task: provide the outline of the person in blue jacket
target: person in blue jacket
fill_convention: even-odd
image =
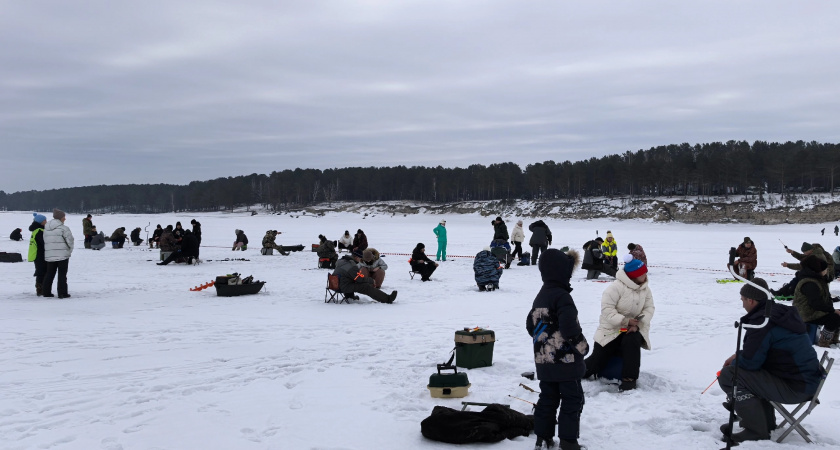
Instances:
[[[578,318],[578,312],[571,294],[570,278],[579,262],[579,254],[573,250],[565,253],[557,249],[547,249],[539,259],[538,266],[543,284],[534,301],[526,320],[526,329],[532,338],[537,377],[540,381],[540,395],[534,411],[534,430],[537,437],[537,448],[556,448],[553,438],[555,434],[555,423],[560,450],[578,450],[582,447],[578,443],[580,425],[580,418],[584,403],[584,396],[581,380],[587,370],[584,359],[589,351],[589,346],[583,334]]]
[[[728,395],[724,405],[728,410],[734,407],[743,431],[732,433],[727,424],[720,426],[725,438],[736,442],[770,439],[770,431],[776,428],[774,409],[769,401],[791,404],[809,400],[815,393],[822,375],[822,371],[804,323],[795,307],[772,303],[769,310],[769,324],[760,328],[745,328],[742,348],[736,362],[734,354],[726,360],[718,378],[721,389]],[[740,290],[742,306],[748,313],[741,318],[742,324],[759,325],[764,322],[768,301],[767,293],[747,283]],[[734,365],[738,365],[737,396],[733,403]],[[767,282],[759,277],[751,281],[767,290]]]

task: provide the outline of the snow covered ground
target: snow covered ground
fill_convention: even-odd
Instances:
[[[80,215],[67,216],[77,240],[69,271],[70,300],[36,298],[31,263],[3,264],[0,291],[0,440],[1,449],[318,449],[451,448],[422,438],[418,426],[436,404],[459,408],[461,399],[431,399],[425,385],[436,364],[447,360],[455,329],[479,326],[495,330],[497,339],[493,367],[467,370],[472,386],[468,401],[507,403],[528,414],[532,406],[509,395],[532,401],[538,397],[518,385],[539,386],[519,375],[533,368],[530,339],[524,329],[525,317],[541,283],[536,267],[513,267],[502,276],[500,292],[480,293],[473,284],[472,258],[492,237],[489,216],[447,215],[450,255],[459,255],[442,264],[429,283],[409,279],[406,254],[420,241],[432,256],[436,247],[432,230],[441,217],[430,215],[401,216],[330,213],[321,218],[239,214],[121,215],[96,216],[93,223],[107,233],[120,226],[133,227],[199,220],[203,225],[202,265],[156,267],[157,253],[140,246],[92,251],[82,248]],[[615,385],[585,380],[586,404],[582,418],[581,442],[590,448],[711,449],[720,447],[718,425],[728,418],[718,386],[700,395],[735,347],[734,321],[743,314],[736,284],[719,284],[729,249],[748,235],[756,242],[759,258],[757,273],[778,287],[793,274],[778,263],[789,260],[778,239],[797,249],[802,241],[820,242],[829,250],[840,244],[837,236],[820,236],[815,225],[770,226],[655,224],[646,222],[576,221],[549,220],[555,245],[576,247],[611,228],[623,252],[628,242],[642,243],[647,253],[656,308],[651,335],[653,351],[643,353],[639,390],[619,395]],[[385,289],[400,291],[396,303],[323,304],[326,270],[316,270],[316,256],[309,251],[283,256],[260,256],[257,248],[266,229],[279,229],[278,243],[311,245],[320,232],[335,240],[345,230],[364,229],[372,246],[389,255]],[[804,423],[820,447],[840,446],[840,375],[832,374],[822,395],[822,403]],[[591,343],[598,320],[600,297],[607,284],[584,280],[584,271],[577,270],[572,283],[582,325]],[[235,298],[217,297],[213,289],[193,293],[188,289],[234,271],[269,282],[261,294]],[[0,212],[0,251],[26,252],[28,242],[10,242],[6,233],[31,224],[31,213]],[[235,227],[244,229],[253,245],[246,252],[230,252]],[[740,448],[800,448],[808,445],[795,433],[783,445],[745,444]],[[534,436],[492,445],[498,449],[532,448]],[[250,261],[219,261],[236,256]],[[506,218],[511,229],[516,218]]]

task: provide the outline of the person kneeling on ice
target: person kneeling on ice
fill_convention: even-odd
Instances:
[[[140,238],[141,227],[137,227],[131,232],[130,236],[131,242],[132,242],[134,246],[139,246],[143,241],[144,240]]]
[[[363,257],[363,251],[356,250],[351,254],[345,255],[337,261],[333,275],[339,276],[339,290],[347,296],[355,298],[355,293],[364,294],[381,303],[393,303],[397,295],[397,290],[393,291],[390,295],[374,287],[374,281],[367,268],[359,268],[359,264]]]
[[[198,260],[199,254],[199,244],[197,239],[190,229],[183,230],[183,237],[181,241],[180,249],[171,253],[164,261],[157,263],[157,265],[166,265],[173,261],[180,262],[178,260],[183,258],[187,264],[192,264],[194,258]]]
[[[543,284],[534,301],[526,321],[526,328],[533,341],[534,358],[540,390],[539,398],[534,410],[534,431],[537,437],[536,449],[554,449],[555,422],[557,426],[557,435],[560,439],[559,450],[577,450],[581,448],[578,442],[580,426],[580,418],[584,403],[584,394],[580,380],[586,371],[584,359],[590,348],[580,326],[577,309],[571,294],[570,278],[578,263],[578,253],[573,250],[567,254],[555,249],[548,249],[539,257],[538,266]]]
[[[475,280],[480,291],[492,291],[499,288],[499,281],[504,269],[498,258],[492,253],[489,246],[484,249],[475,256],[473,267]]]
[[[725,361],[718,377],[719,385],[727,396],[727,401],[722,405],[730,411],[733,406],[732,396],[735,383],[735,366],[737,365],[737,390],[734,407],[743,431],[733,434],[727,422],[720,427],[725,439],[731,439],[734,444],[746,441],[770,439],[770,431],[776,428],[774,409],[769,401],[793,404],[809,400],[814,394],[822,375],[816,353],[806,332],[806,327],[795,308],[773,302],[771,306],[769,320],[765,327],[744,328],[743,346],[735,362],[736,355],[732,355]],[[745,325],[760,325],[764,322],[768,298],[765,292],[749,283],[740,289],[741,303],[747,314],[739,320]],[[752,282],[767,291],[767,281],[756,277]]]
[[[123,248],[127,237],[125,233],[126,227],[120,227],[115,229],[110,238],[111,241],[114,248]]]
[[[10,240],[17,241],[23,241],[22,230],[21,228],[15,228],[10,235]]]
[[[281,246],[276,245],[276,238],[277,234],[283,234],[276,230],[267,230],[266,234],[262,240],[262,249],[274,249],[278,250],[281,254],[285,256],[289,254],[289,252],[284,252]],[[263,254],[266,254],[264,250]]]
[[[619,355],[623,358],[622,379],[618,391],[635,390],[640,368],[641,348],[651,350],[649,335],[651,319],[655,310],[651,291],[648,285],[647,268],[640,260],[630,259],[616,275],[616,280],[605,289],[601,301],[601,314],[595,336],[595,344],[592,355],[586,359],[586,378],[600,373],[606,367],[612,355]]]
[[[100,250],[106,246],[106,241],[107,241],[106,237],[103,232],[98,232],[94,225],[89,231],[93,233],[90,237],[89,247],[93,250]]]

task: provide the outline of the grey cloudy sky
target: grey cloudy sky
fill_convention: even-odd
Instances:
[[[575,160],[672,143],[741,140],[840,142],[840,3],[829,1],[611,1],[607,2],[422,0],[416,1],[226,1],[194,0],[127,2],[79,0],[0,0],[0,189],[7,192],[88,185],[134,183],[176,183],[293,168],[404,165],[462,166],[510,161],[523,165],[548,160]]]

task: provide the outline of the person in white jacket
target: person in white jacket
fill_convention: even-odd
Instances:
[[[512,251],[511,257],[516,257],[518,262],[520,261],[523,253],[522,246],[523,241],[524,243],[525,236],[523,228],[523,221],[519,220],[514,227],[510,235],[511,242],[513,242],[515,247],[513,253]]]
[[[339,252],[343,249],[349,252],[352,248],[353,240],[353,236],[350,235],[349,230],[345,230],[344,234],[339,238],[337,251]]]
[[[616,280],[609,285],[602,295],[599,325],[596,331],[593,353],[586,360],[586,378],[599,373],[605,368],[613,355],[620,355],[623,359],[622,380],[618,390],[623,391],[635,389],[640,369],[641,347],[649,351],[651,347],[649,334],[651,320],[655,311],[652,293],[648,285],[647,268],[644,263],[639,260],[629,258],[623,269],[616,274]]]
[[[74,238],[70,229],[64,223],[66,219],[65,212],[54,208],[53,218],[46,226],[44,232],[44,241],[45,259],[47,267],[43,285],[43,297],[55,297],[52,293],[52,285],[57,272],[58,274],[57,290],[59,299],[69,298],[67,279],[69,260],[74,247]]]

